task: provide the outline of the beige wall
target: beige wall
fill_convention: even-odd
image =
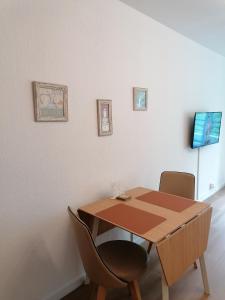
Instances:
[[[82,267],[72,241],[72,233],[66,210],[68,203],[76,207],[111,193],[113,182],[119,182],[123,188],[140,185],[157,188],[161,171],[165,169],[181,170],[196,173],[197,163],[197,151],[190,149],[188,140],[190,123],[196,110],[224,110],[225,59],[178,34],[116,0],[42,0],[36,1],[20,0],[2,0],[0,6],[0,89],[1,93],[0,128],[0,188],[1,192],[0,211],[0,234],[1,238],[0,255],[0,298],[6,300],[24,300],[57,299],[73,286],[82,273]],[[64,84],[69,86],[69,123],[34,123],[33,118],[33,109],[31,84],[32,80]],[[205,197],[209,195],[208,184],[212,181],[218,188],[225,183],[224,160],[224,142],[201,150],[201,162],[200,194]],[[114,135],[109,137],[98,137],[96,119],[96,98],[113,99],[113,117]],[[147,112],[132,112],[132,90],[133,86],[149,87],[149,108]]]

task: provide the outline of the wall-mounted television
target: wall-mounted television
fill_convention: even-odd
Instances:
[[[208,145],[218,143],[219,141],[221,122],[222,116],[222,112],[196,112],[195,114],[193,130],[192,147],[193,148],[197,148]]]

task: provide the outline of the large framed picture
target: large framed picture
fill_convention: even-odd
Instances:
[[[149,89],[145,88],[134,87],[133,90],[133,110],[136,111],[145,111],[147,110],[148,98],[148,90]]]
[[[110,100],[102,100],[98,99],[97,102],[97,110],[98,128],[98,135],[101,136],[105,136],[112,135],[113,131],[112,122],[112,101]]]
[[[68,121],[68,90],[67,86],[63,85],[48,83],[39,82],[33,81],[33,91],[34,109],[34,113],[35,121],[40,122],[64,121]]]

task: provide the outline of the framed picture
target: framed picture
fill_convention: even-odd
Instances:
[[[67,86],[57,84],[38,82],[32,82],[33,86],[34,113],[35,121],[40,122],[63,121],[68,121],[68,90]]]
[[[112,122],[112,101],[110,100],[97,100],[97,110],[98,128],[98,135],[101,136],[105,136],[112,135],[113,131]]]
[[[147,110],[148,94],[148,90],[149,89],[145,88],[134,87],[133,90],[133,110],[136,111],[145,111]]]

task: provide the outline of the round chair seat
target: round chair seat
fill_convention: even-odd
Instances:
[[[116,241],[111,241],[104,243],[97,247],[99,253],[101,257],[104,262],[108,267],[116,276],[125,281],[130,282],[137,279],[142,275],[146,268],[147,256],[146,251],[140,246],[132,242],[123,240],[114,240]]]

